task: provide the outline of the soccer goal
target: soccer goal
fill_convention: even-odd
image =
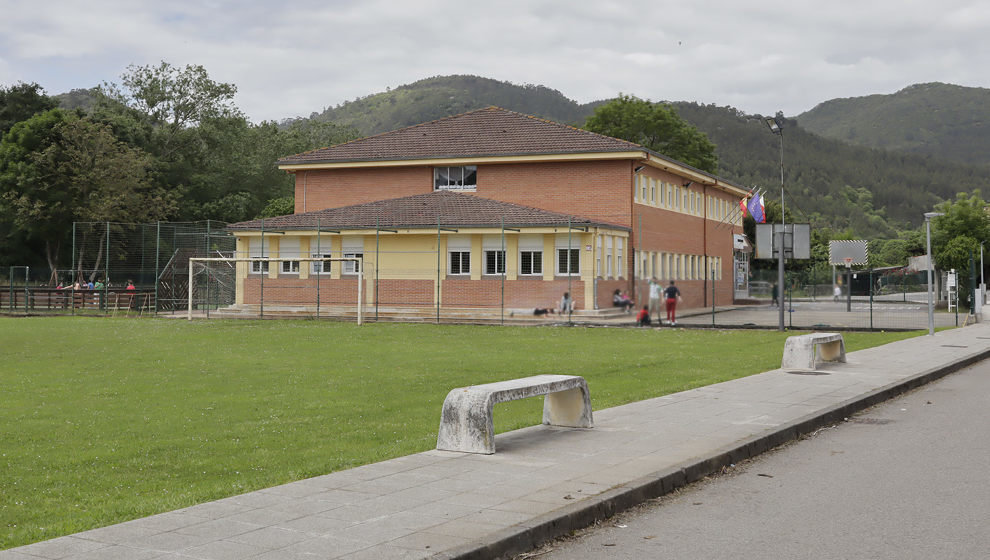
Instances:
[[[238,285],[238,272],[244,277],[258,277],[262,286],[260,293],[260,313],[264,315],[264,282],[272,265],[278,267],[281,275],[299,279],[299,272],[304,266],[308,271],[309,282],[300,278],[297,283],[302,285],[302,289],[312,289],[312,298],[303,298],[303,304],[315,304],[319,313],[320,297],[320,284],[330,281],[330,271],[338,266],[338,276],[356,278],[356,312],[358,326],[363,323],[364,262],[362,257],[232,257],[222,256],[218,257],[189,257],[187,319],[192,321],[194,308],[199,304],[206,306],[232,303],[236,300]],[[244,266],[238,267],[243,262]]]

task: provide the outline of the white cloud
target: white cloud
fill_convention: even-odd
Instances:
[[[37,81],[52,94],[117,80],[128,64],[202,64],[214,79],[238,85],[237,104],[254,120],[305,116],[341,102],[434,75],[460,73],[545,85],[581,102],[627,93],[650,99],[685,100],[734,106],[748,112],[798,114],[829,98],[891,92],[913,83],[941,80],[971,86],[990,86],[984,70],[990,62],[990,11],[975,1],[949,0],[936,6],[927,1],[773,0],[756,4],[715,0],[684,1],[512,0],[496,3],[444,0],[344,0],[279,3],[263,1],[91,2],[86,4],[61,0],[38,5],[0,0],[0,82]]]

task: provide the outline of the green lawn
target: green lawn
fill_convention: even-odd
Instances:
[[[303,321],[198,321],[64,317],[0,319],[0,550],[325,473],[433,448],[443,399],[450,388],[544,373],[577,374],[587,378],[595,410],[778,368],[786,333],[762,331],[656,330],[604,328],[456,326],[389,324],[355,324]],[[502,404],[496,409],[496,429],[503,431],[540,423],[541,399]],[[851,351],[911,336],[904,333],[847,333],[847,349]]]

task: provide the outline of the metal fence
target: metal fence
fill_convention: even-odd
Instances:
[[[928,327],[928,287],[925,273],[910,273],[898,268],[881,270],[836,270],[835,283],[802,283],[810,278],[806,273],[787,272],[781,302],[775,302],[773,297],[777,280],[777,271],[755,271],[750,284],[751,300],[745,305],[735,305],[713,310],[692,310],[677,323],[695,326],[775,328],[779,326],[780,305],[784,306],[784,328],[807,330],[920,330]],[[948,294],[933,287],[934,322],[937,327],[959,326],[974,320],[969,309],[956,306],[949,312],[947,304]]]
[[[226,230],[226,223],[212,221],[203,222],[134,224],[107,222],[78,222],[73,224],[70,267],[53,270],[47,267],[12,266],[7,272],[6,286],[0,287],[0,310],[9,314],[91,314],[98,315],[170,313],[187,308],[188,258],[233,253],[236,239]]]

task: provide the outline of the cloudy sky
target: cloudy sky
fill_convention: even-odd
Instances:
[[[95,86],[104,81],[117,82],[128,65],[152,65],[164,60],[176,65],[203,64],[213,79],[237,85],[236,104],[254,121],[302,116],[352,99],[435,75],[472,74],[517,83],[546,85],[581,103],[611,97],[621,92],[653,100],[690,101],[733,106],[748,113],[796,115],[827,99],[893,92],[915,83],[936,81],[990,88],[990,6],[977,0],[810,0],[685,0],[675,1],[547,0],[379,0],[261,1],[189,0],[149,1],[0,0],[0,86],[37,81],[50,95]]]

